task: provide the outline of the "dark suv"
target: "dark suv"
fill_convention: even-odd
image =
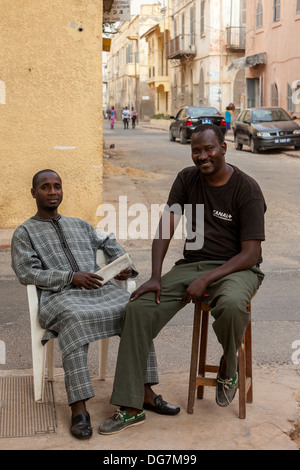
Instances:
[[[226,124],[225,119],[216,108],[212,107],[193,107],[183,106],[179,111],[175,117],[170,115],[170,119],[174,119],[174,122],[171,123],[169,130],[169,140],[174,142],[176,138],[179,138],[181,144],[186,144],[188,140],[190,140],[192,134],[196,127],[202,124],[209,123],[220,126],[224,136],[226,132]]]

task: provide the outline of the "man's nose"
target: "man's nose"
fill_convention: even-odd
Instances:
[[[207,158],[207,154],[205,150],[201,151],[199,151],[198,156],[198,160],[206,160]]]

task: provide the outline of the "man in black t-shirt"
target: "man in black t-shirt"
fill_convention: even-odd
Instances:
[[[100,434],[110,434],[121,431],[132,425],[141,424],[145,419],[144,409],[150,408],[143,403],[144,391],[143,379],[151,343],[160,331],[183,306],[190,302],[200,302],[206,293],[205,301],[211,306],[211,313],[214,319],[213,328],[223,349],[217,380],[216,401],[221,406],[227,406],[234,398],[238,385],[237,354],[250,318],[247,307],[251,298],[260,285],[264,276],[259,267],[261,260],[261,242],[265,239],[264,228],[264,215],[266,207],[263,195],[257,183],[248,175],[224,161],[227,147],[222,133],[218,127],[208,124],[196,128],[191,140],[192,159],[195,166],[184,169],[177,175],[170,192],[167,206],[159,224],[158,231],[152,246],[152,277],[133,293],[125,313],[125,321],[120,344],[111,403],[123,407],[99,427]],[[184,212],[187,219],[187,235],[183,256],[167,274],[161,277],[163,261],[178,223]],[[150,409],[157,411],[158,404],[154,402]]]

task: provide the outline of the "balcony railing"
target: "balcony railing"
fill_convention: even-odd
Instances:
[[[246,27],[228,27],[227,30],[227,44],[226,49],[235,52],[241,52],[245,51],[246,41]]]
[[[179,35],[166,43],[166,59],[181,59],[188,56],[196,56],[196,48],[195,44],[191,44],[194,42],[194,38],[190,35]]]

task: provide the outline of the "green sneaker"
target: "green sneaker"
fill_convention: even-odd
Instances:
[[[227,378],[223,379],[219,374],[217,375],[216,390],[216,401],[219,406],[225,407],[229,405],[233,400],[235,396],[238,386],[238,372],[236,372],[235,376],[231,378]]]
[[[143,424],[146,418],[145,411],[143,410],[137,413],[132,416],[128,414],[125,410],[116,410],[112,417],[107,420],[99,426],[98,431],[100,434],[104,434],[106,435],[118,433],[124,430],[129,427],[141,424]]]

